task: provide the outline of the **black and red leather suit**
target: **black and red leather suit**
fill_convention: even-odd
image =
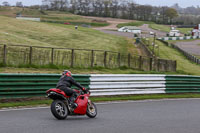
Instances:
[[[78,95],[77,96],[77,92],[72,89],[71,90],[72,85],[73,85],[84,91],[86,91],[86,89],[74,80],[72,76],[67,74],[68,75],[62,75],[58,83],[57,84],[56,88],[61,90],[64,91],[67,96],[70,96],[69,100],[71,105],[74,107],[76,107],[74,102],[76,99]]]
[[[84,87],[82,86],[73,79],[73,77],[65,75],[63,76],[62,76],[57,84],[56,88],[59,89],[63,90],[66,94],[68,96],[72,96],[74,92],[75,94],[76,92],[75,91],[71,89],[72,85],[76,86],[77,87],[82,90]]]

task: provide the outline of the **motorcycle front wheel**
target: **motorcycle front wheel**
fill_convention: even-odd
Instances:
[[[67,107],[63,101],[59,100],[54,100],[51,105],[51,111],[54,116],[58,119],[61,120],[66,119],[67,115],[68,115],[68,111]]]
[[[96,106],[92,101],[90,104],[88,103],[86,114],[87,116],[91,118],[95,118],[97,114],[97,110]]]

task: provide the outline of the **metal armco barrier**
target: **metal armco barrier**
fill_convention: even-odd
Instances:
[[[57,74],[0,74],[0,98],[4,98],[23,97],[41,96],[45,96],[46,89],[47,90],[51,88],[55,88],[58,81],[61,75]],[[88,87],[89,83],[89,75],[73,75],[73,76],[76,80],[76,81],[80,82],[83,86]]]
[[[118,74],[115,75],[111,74],[108,74],[104,75],[91,75],[90,79],[90,83],[89,87],[91,88],[91,93],[92,91],[94,96],[105,95],[114,95],[133,94],[146,94],[161,93],[165,93],[165,75],[151,75],[131,74],[122,74],[124,75]]]
[[[90,75],[73,75],[76,81],[80,82],[84,87],[89,88],[92,93],[92,96],[119,95],[130,94],[150,94],[173,93],[181,93],[200,92],[200,76],[178,76],[168,75],[146,74],[92,74]],[[56,84],[58,81],[61,75],[57,74],[0,74],[0,98],[28,97],[39,96],[46,96],[45,91],[51,88],[55,88]]]
[[[200,76],[172,76],[168,75],[167,77],[166,75],[166,93],[187,93],[196,92],[196,93],[200,92]]]
[[[172,40],[184,40],[195,39],[199,39],[200,37],[200,36],[185,36],[183,37],[169,37],[157,38],[157,39],[165,41]]]

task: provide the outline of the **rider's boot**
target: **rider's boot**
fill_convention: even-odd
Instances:
[[[75,93],[73,93],[71,97],[69,99],[70,103],[69,104],[70,107],[74,109],[78,106],[77,103],[74,103],[77,97],[77,94]]]

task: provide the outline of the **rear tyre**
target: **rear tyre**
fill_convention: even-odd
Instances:
[[[95,118],[97,114],[97,110],[96,106],[92,101],[91,104],[88,103],[86,114],[87,116],[91,118]]]
[[[54,100],[51,105],[51,111],[54,116],[58,119],[61,120],[66,119],[67,115],[68,115],[68,111],[67,107],[63,101],[59,100]]]

